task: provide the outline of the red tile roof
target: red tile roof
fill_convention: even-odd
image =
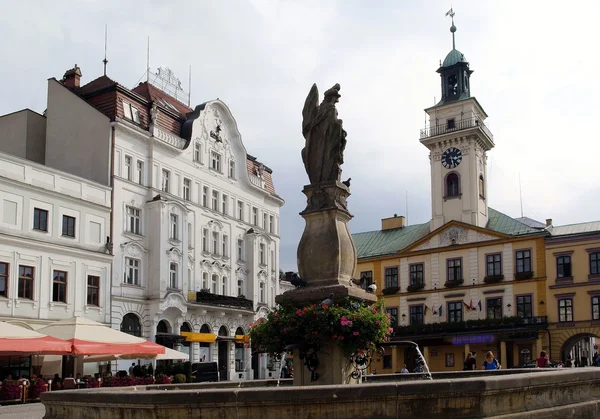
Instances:
[[[89,94],[106,88],[112,86],[116,86],[118,83],[106,76],[104,75],[78,88],[73,88],[78,94],[83,95]]]
[[[267,167],[263,165],[262,176],[265,182],[265,190],[272,194],[276,194],[272,179],[272,171]],[[247,168],[249,176],[257,176],[259,168],[261,164],[255,157],[248,155],[247,162]]]
[[[180,114],[184,118],[188,112],[192,112],[192,108],[191,108],[173,97],[147,82],[143,82],[133,89],[132,91],[144,97],[149,101],[158,103],[163,107]],[[164,105],[162,101],[166,102],[172,106],[172,109]]]

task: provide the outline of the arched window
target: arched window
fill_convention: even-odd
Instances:
[[[205,290],[209,288],[208,283],[208,273],[206,272],[205,271],[202,275],[202,289]]]
[[[265,286],[264,282],[260,282],[259,287],[259,301],[260,303],[264,303],[265,301]]]
[[[483,176],[484,175],[480,175],[479,180],[479,192],[481,197],[484,198],[485,198],[484,178]]]
[[[157,328],[157,333],[169,333],[169,327],[167,323],[163,320],[162,320],[158,323]]]
[[[460,192],[460,187],[459,178],[458,174],[454,173],[451,173],[446,176],[446,196],[449,197],[459,196]]]
[[[238,296],[244,295],[244,281],[242,280],[238,280],[237,282],[238,292]]]
[[[222,336],[224,337],[229,336],[229,334],[227,328],[225,326],[221,326],[218,333],[218,336]]]
[[[210,327],[206,324],[204,324],[201,326],[200,333],[212,333],[212,331]]]
[[[211,289],[213,294],[217,294],[217,289],[218,275],[214,274],[212,276],[212,280]]]
[[[227,277],[225,276],[223,276],[222,281],[222,295],[227,295]]]
[[[129,313],[124,316],[120,326],[120,331],[134,336],[140,337],[142,336],[141,331],[141,324],[138,317],[135,314]]]
[[[180,332],[192,332],[190,324],[187,322],[185,322],[181,325]],[[182,343],[182,345],[188,347],[190,346],[190,342],[187,342],[185,339]]]

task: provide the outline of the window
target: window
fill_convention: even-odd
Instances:
[[[253,207],[252,210],[252,224],[256,226],[258,226],[258,209],[255,207]]]
[[[219,192],[214,190],[212,192],[212,208],[214,211],[218,211],[219,209]]]
[[[263,224],[262,226],[264,230],[267,230],[268,226],[268,214],[263,212]]]
[[[385,288],[398,287],[398,267],[387,267],[389,268],[385,268]]]
[[[218,275],[214,274],[212,276],[211,285],[211,289],[213,294],[217,294],[217,287]]]
[[[202,205],[205,207],[209,206],[208,205],[207,200],[209,188],[206,186],[203,187],[202,198]]]
[[[0,295],[6,297],[8,296],[8,286],[9,268],[9,264],[7,263],[0,263]]]
[[[178,265],[175,263],[170,263],[169,276],[169,287],[173,289],[178,289],[178,283],[177,279],[178,275]]]
[[[445,366],[448,367],[454,367],[455,365],[455,360],[454,353],[446,353],[445,356]]]
[[[120,331],[134,336],[141,337],[142,335],[141,330],[142,332],[141,324],[138,317],[135,314],[129,313],[124,316],[120,326]]]
[[[447,175],[446,180],[446,196],[449,197],[460,196],[459,179],[458,174],[454,173],[451,173]]]
[[[216,152],[213,151],[211,154],[211,168],[217,171],[217,172],[221,172],[221,155]]]
[[[140,225],[140,210],[134,207],[126,206],[127,220],[127,231],[136,234],[141,234]]]
[[[183,181],[183,199],[187,201],[190,201],[191,199],[191,180],[187,178],[184,178]]]
[[[383,369],[392,369],[393,367],[392,359],[392,355],[384,355],[383,358]]]
[[[48,211],[46,210],[41,209],[37,208],[34,208],[34,212],[33,229],[43,231],[48,231],[48,223],[47,225],[48,217]]]
[[[520,250],[516,252],[516,273],[526,273],[531,272],[531,250]]]
[[[222,246],[222,254],[224,257],[228,256],[229,252],[228,251],[229,242],[228,244],[228,237],[227,235],[223,235]]]
[[[140,261],[136,259],[130,258],[125,258],[125,262],[124,283],[131,285],[140,285],[139,276],[140,265]]]
[[[259,260],[261,265],[265,265],[266,264],[265,257],[265,245],[264,243],[260,243],[259,246]]]
[[[448,305],[448,322],[461,322],[463,318],[463,306],[462,302],[458,301],[460,302],[449,302]]]
[[[136,169],[136,177],[137,182],[139,185],[143,185],[144,184],[143,179],[143,171],[144,165],[143,161],[137,160]]]
[[[195,236],[192,224],[191,222],[188,222],[188,247],[190,247],[190,248],[194,246],[194,236]]]
[[[517,309],[517,317],[527,318],[531,318],[533,316],[532,295],[521,295],[516,297]]]
[[[502,319],[502,298],[489,298],[486,300],[487,310],[487,319]]]
[[[244,204],[242,201],[238,201],[238,219],[242,221],[244,220]]]
[[[20,265],[19,268],[18,295],[18,298],[21,298],[33,300],[34,298],[34,293],[33,289],[34,283],[34,268],[29,266],[24,266]],[[0,265],[0,277],[2,269]]]
[[[265,286],[264,282],[260,282],[259,287],[259,301],[260,303],[264,303],[265,301]]]
[[[590,253],[589,257],[590,261],[590,275],[599,275],[600,273],[600,252],[593,252],[595,253]]]
[[[572,277],[571,266],[571,257],[567,255],[568,256],[558,256],[557,259],[557,277],[560,278],[568,278]]]
[[[202,151],[201,153],[202,148],[201,143],[197,141],[194,144],[194,149],[193,158],[195,162],[201,162],[201,157]]]
[[[422,285],[424,280],[424,266],[423,262],[418,264],[414,264],[410,265],[410,285]]]
[[[52,302],[59,302],[66,303],[67,279],[67,272],[54,270],[53,273],[53,297]]]
[[[238,296],[244,295],[244,281],[242,280],[238,280],[237,283],[238,292]]]
[[[566,298],[564,299],[560,299],[558,303],[559,303],[559,322],[573,322],[573,300],[570,298]]]
[[[485,198],[484,180],[484,179],[483,175],[480,175],[479,180],[479,191],[480,197]]]
[[[219,236],[218,232],[213,232],[212,235],[212,249],[214,254],[219,254],[218,240]]]
[[[446,122],[447,124],[447,129],[454,129],[455,127],[455,119],[453,118],[449,119],[448,118]]]
[[[457,281],[462,280],[462,275],[461,264],[462,260],[459,258],[455,259],[447,259],[447,281]]]
[[[423,305],[418,305],[416,306],[410,306],[410,325],[422,325],[424,322],[424,314]]]
[[[238,261],[242,261],[244,260],[243,255],[244,246],[244,242],[242,239],[238,239],[237,244],[237,259]]]
[[[87,305],[99,306],[99,293],[100,277],[96,276],[88,275],[87,280]]]
[[[223,194],[222,197],[222,213],[227,215],[228,213],[228,195]]]
[[[591,298],[592,314],[592,320],[600,320],[600,297],[596,296],[595,296]]]
[[[132,163],[132,157],[126,155],[125,158],[125,171],[126,179],[130,181],[132,180],[132,175],[133,177],[132,170],[133,172]]]
[[[140,122],[140,118],[139,111],[138,109],[127,102],[123,102],[123,105],[124,117],[134,122],[139,124]]]
[[[486,275],[489,277],[502,275],[502,270],[501,253],[486,255]]]
[[[271,214],[271,216],[269,216],[269,233],[274,233],[274,218]]]
[[[202,290],[207,290],[208,288],[208,273],[206,272],[205,271],[202,275]]]
[[[162,172],[162,183],[161,188],[163,192],[165,192],[169,193],[170,191],[170,172],[167,170],[163,169]]]
[[[205,252],[209,252],[208,245],[208,229],[203,229],[202,240],[202,250]]]
[[[63,236],[74,237],[75,237],[75,218],[70,216],[64,215],[63,214],[62,234]]]
[[[170,214],[170,238],[174,240],[178,240],[179,235],[178,234],[178,215],[174,214]]]
[[[395,307],[391,308],[386,308],[385,313],[390,315],[390,328],[394,328],[398,326],[398,309]]]
[[[233,179],[235,179],[235,161],[231,160],[229,160],[229,177]]]
[[[372,271],[364,271],[360,273],[360,278],[361,288],[365,290],[372,284],[373,284],[373,276]]]
[[[222,295],[227,295],[226,284],[227,286],[227,277],[225,276],[223,276],[222,281]]]
[[[273,250],[271,250],[271,262],[270,260],[271,267],[271,271],[274,272],[275,270],[275,251]]]

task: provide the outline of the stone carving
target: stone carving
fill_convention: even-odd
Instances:
[[[478,232],[477,235],[477,240],[478,242],[483,241],[495,240],[499,238],[484,233]]]
[[[304,104],[302,130],[306,142],[301,154],[311,184],[340,181],[341,169],[343,162],[343,154],[346,144],[346,133],[342,127],[342,120],[338,119],[338,114],[335,105],[339,99],[340,84],[336,84],[324,93],[324,99],[321,105],[317,105],[319,93],[316,84],[313,84]]]
[[[453,227],[440,233],[440,246],[446,246],[454,244],[463,244],[468,242],[468,237],[467,230],[461,227]]]

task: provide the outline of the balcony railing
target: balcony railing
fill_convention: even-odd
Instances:
[[[493,140],[493,135],[482,121],[478,118],[472,118],[470,119],[457,120],[452,124],[446,123],[428,127],[420,130],[420,138],[422,139],[436,136],[452,132],[454,132],[472,128],[479,128],[487,135],[490,140]]]
[[[195,293],[189,293],[188,298],[189,302],[222,307],[226,307],[253,311],[253,301],[245,298],[220,295],[204,291],[200,291]]]
[[[526,318],[522,317],[505,317],[498,319],[492,319],[470,320],[459,322],[448,322],[403,326],[396,327],[395,332],[395,337],[401,337],[425,335],[436,335],[477,332],[496,331],[515,329],[527,329],[534,330],[546,327],[548,323],[546,315]]]

